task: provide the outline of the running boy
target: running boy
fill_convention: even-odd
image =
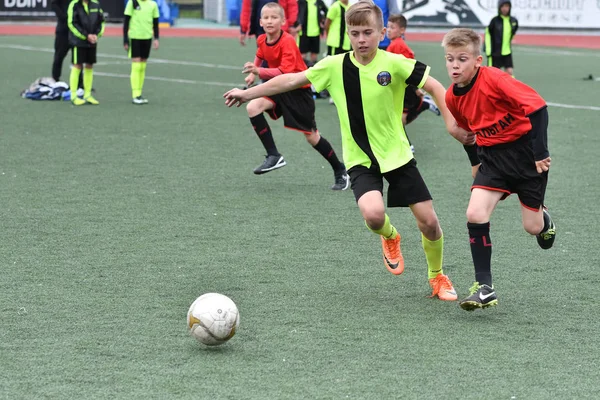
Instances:
[[[383,178],[389,182],[387,201],[389,207],[410,207],[422,235],[422,243],[427,262],[429,282],[433,290],[432,295],[448,301],[456,300],[457,296],[450,280],[443,272],[443,235],[432,202],[432,197],[417,168],[404,132],[398,109],[402,107],[406,85],[410,84],[424,88],[437,99],[448,130],[463,143],[469,143],[473,139],[466,131],[459,129],[444,103],[444,87],[429,75],[430,67],[420,62],[378,49],[378,45],[385,33],[381,10],[369,0],[362,0],[350,7],[345,16],[353,52],[327,57],[308,70],[279,76],[264,84],[245,91],[233,89],[224,94],[227,106],[239,105],[251,99],[292,90],[311,83],[319,90],[328,89],[336,103],[341,129],[344,157],[358,206],[368,228],[381,238],[384,265],[392,273],[399,276],[404,270],[404,261],[400,247],[401,238],[385,211],[383,196]]]
[[[485,31],[485,50],[488,62],[488,66],[492,66],[500,69],[504,68],[508,74],[513,75],[513,64],[511,43],[518,29],[518,22],[516,18],[510,15],[511,11],[511,1],[498,0],[498,15],[491,20]]]
[[[142,97],[142,93],[145,77],[147,61],[148,60],[152,45],[155,49],[159,49],[159,10],[156,2],[151,0],[128,0],[125,10],[125,17],[123,31],[124,49],[129,52],[132,63],[130,79],[132,91],[132,102],[139,105],[148,103],[148,100]]]
[[[67,21],[69,29],[69,41],[72,47],[72,67],[70,75],[70,82],[71,100],[74,105],[78,106],[86,104],[98,105],[99,103],[91,94],[93,79],[93,66],[96,62],[97,43],[98,38],[102,36],[105,26],[103,12],[99,3],[95,0],[73,0],[69,6],[67,14]],[[77,97],[76,93],[78,84],[79,76],[83,66],[83,82],[84,94],[83,99]]]
[[[247,110],[252,126],[260,139],[267,153],[264,162],[254,170],[254,174],[263,174],[287,165],[276,146],[269,125],[263,113],[267,112],[273,120],[283,116],[285,128],[302,131],[307,141],[328,161],[334,172],[335,181],[332,190],[346,190],[349,185],[349,179],[344,166],[339,160],[335,152],[328,141],[320,135],[317,129],[314,117],[315,105],[309,82],[288,93],[276,94],[275,92],[255,97],[247,106]],[[248,62],[244,65],[243,72],[248,74],[245,80],[248,87],[252,86],[257,76],[261,79],[267,80],[282,74],[303,71],[307,68],[293,36],[281,29],[284,22],[284,13],[282,8],[279,4],[271,2],[266,4],[261,11],[260,25],[266,32],[257,39],[258,47],[254,63]],[[267,62],[269,68],[260,68],[263,61]]]
[[[520,200],[523,226],[528,233],[536,236],[539,246],[543,249],[551,248],[555,239],[556,227],[543,203],[551,160],[547,146],[548,113],[544,99],[530,87],[495,68],[481,66],[480,36],[471,29],[457,28],[446,34],[442,43],[445,51],[447,72],[453,83],[446,93],[446,104],[460,127],[475,134],[481,164],[473,182],[471,196],[466,215],[476,281],[472,287],[470,295],[459,303],[462,308],[469,311],[496,305],[498,301],[492,282],[491,261],[490,217],[499,201],[516,192]]]

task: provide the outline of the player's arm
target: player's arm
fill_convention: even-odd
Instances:
[[[446,125],[446,128],[453,137],[465,145],[472,145],[475,141],[475,136],[470,132],[460,127],[446,105],[445,96],[446,91],[443,85],[433,77],[428,76],[422,88],[429,93],[433,98],[440,111]]]
[[[99,9],[99,14],[100,22],[99,27],[98,25],[95,35],[96,33],[97,37],[102,37],[105,29],[105,21],[104,14],[102,9]]]
[[[310,84],[305,71],[300,72],[280,75],[262,84],[246,90],[237,89],[233,89],[227,92],[223,96],[225,99],[225,104],[229,107],[242,105],[244,103],[256,98],[267,97],[276,94],[290,91],[301,87]]]
[[[528,116],[532,126],[530,133],[536,166],[538,173],[541,173],[549,169],[551,161],[550,155],[547,144],[548,140],[547,136],[548,120],[548,115],[547,108],[546,106]]]
[[[154,40],[153,45],[154,49],[158,49],[159,45],[159,21],[160,13],[159,15],[158,5],[155,4],[155,7],[153,15],[153,34]]]
[[[82,40],[87,40],[88,36],[88,32],[86,32],[76,19],[74,14],[73,9],[77,2],[73,1],[69,5],[67,12],[67,23],[70,31],[78,38]]]
[[[327,18],[326,18],[324,27],[324,31],[327,35],[328,34],[330,26],[331,26],[331,19]]]
[[[241,45],[245,47],[245,42],[248,37],[250,28],[251,10],[252,4],[252,0],[242,0],[242,5],[240,15],[240,36],[239,40]]]

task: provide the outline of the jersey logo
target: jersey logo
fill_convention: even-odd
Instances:
[[[377,82],[382,86],[386,86],[390,84],[391,82],[391,74],[387,71],[381,71],[377,76]]]

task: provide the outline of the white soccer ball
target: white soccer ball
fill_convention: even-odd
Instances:
[[[239,312],[235,303],[228,297],[222,294],[216,293],[206,293],[196,299],[191,305],[188,311],[187,318],[187,326],[192,336],[199,342],[209,346],[216,346],[224,343],[233,337],[239,326]]]

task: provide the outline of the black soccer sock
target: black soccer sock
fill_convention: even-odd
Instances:
[[[329,142],[322,136],[321,136],[319,141],[313,148],[319,152],[330,164],[333,170],[337,173],[345,171],[345,167],[339,160],[335,152]]]
[[[262,113],[254,117],[250,117],[250,121],[255,131],[262,143],[268,155],[279,156],[280,154],[277,149],[269,125],[265,118],[263,113]]]
[[[490,233],[490,222],[481,224],[467,223],[467,225],[469,234],[472,257],[475,269],[475,275],[476,281],[480,284],[485,284],[491,287],[492,285],[491,263],[492,245],[489,233]]]

